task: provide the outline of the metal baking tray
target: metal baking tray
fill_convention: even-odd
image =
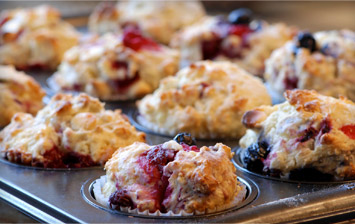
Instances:
[[[42,222],[57,223],[70,223],[74,222],[87,223],[115,223],[122,222],[126,223],[157,222],[171,223],[182,222],[186,223],[195,222],[218,222],[285,223],[314,222],[323,223],[351,219],[355,218],[355,182],[335,183],[306,183],[283,181],[278,179],[266,178],[247,171],[239,166],[235,157],[234,162],[237,168],[237,174],[241,181],[247,184],[249,195],[244,203],[240,206],[221,212],[205,215],[186,217],[163,218],[147,216],[136,216],[108,211],[99,207],[91,193],[91,183],[100,176],[105,175],[103,167],[68,169],[45,169],[28,167],[11,163],[0,159],[0,197],[20,210]],[[136,115],[135,102],[130,101],[126,102],[106,102],[106,109],[121,109],[139,129],[146,131],[148,144],[159,144],[171,139],[171,137],[155,134],[143,128],[136,121]],[[235,149],[239,141],[207,140],[200,140],[197,145],[213,145],[217,142],[222,142]],[[43,85],[50,74],[41,72],[32,75]]]

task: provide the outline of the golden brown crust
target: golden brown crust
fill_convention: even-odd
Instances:
[[[244,112],[257,106],[270,104],[270,98],[266,90],[261,81],[230,62],[219,62],[203,61],[191,65],[177,73],[176,76],[167,78],[161,81],[160,87],[152,94],[147,96],[138,102],[138,108],[142,116],[140,118],[144,125],[153,130],[160,133],[174,135],[180,132],[190,132],[194,137],[205,138],[238,138],[244,134],[245,130],[241,123],[241,119]]]
[[[265,64],[265,79],[270,87],[278,96],[282,95],[285,90],[290,89],[313,89],[324,95],[338,97],[341,95],[345,96],[351,100],[355,101],[355,56],[354,52],[355,46],[355,32],[343,29],[344,30],[336,30],[317,32],[313,34],[316,42],[316,50],[312,52],[305,48],[297,48],[298,42],[296,39],[287,43],[279,49],[275,50]]]
[[[135,128],[129,124],[126,117],[122,116],[120,110],[111,111],[104,109],[104,105],[95,99],[83,94],[74,97],[70,95],[62,94],[58,94],[51,99],[47,106],[37,113],[36,117],[23,113],[18,113],[7,127],[0,132],[0,151],[2,156],[13,162],[22,162],[28,165],[50,167],[64,167],[76,164],[67,164],[65,160],[69,156],[79,159],[78,166],[87,166],[100,164],[104,164],[119,147],[126,146],[136,141],[145,141],[145,134],[141,132],[137,132]]]
[[[59,11],[51,7],[42,5],[34,8],[9,10],[1,12],[0,18],[3,21],[0,26],[0,64],[9,64],[21,69],[26,69],[34,67],[45,69],[55,69],[60,62],[66,50],[78,43],[79,37],[79,33],[68,23],[61,20]]]
[[[260,107],[248,112],[244,116],[244,123],[250,128],[245,136],[241,139],[240,143],[243,148],[247,148],[252,144],[261,141],[266,142],[270,147],[270,153],[263,163],[267,169],[278,169],[287,177],[292,170],[306,168],[313,168],[323,173],[333,175],[335,179],[353,179],[355,159],[354,155],[355,151],[355,104],[351,101],[344,98],[337,99],[321,95],[313,90],[291,90],[285,92],[286,102],[278,105]]]
[[[43,106],[42,98],[45,96],[45,92],[41,88],[39,84],[31,77],[22,72],[16,71],[13,67],[9,66],[0,66],[0,126],[4,126],[10,123],[12,117],[15,113],[20,112],[25,112],[34,115],[40,110]]]

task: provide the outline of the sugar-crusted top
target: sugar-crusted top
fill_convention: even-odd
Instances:
[[[67,51],[61,64],[58,71],[54,75],[53,80],[61,89],[68,90],[82,91],[105,100],[130,99],[139,97],[151,92],[157,87],[161,78],[175,74],[178,68],[179,53],[176,51],[163,46],[141,36],[134,31],[129,34],[121,35],[107,34],[99,38],[95,38],[72,48]],[[140,38],[140,43],[135,45],[125,42],[130,40],[128,35],[134,35],[136,39]]]
[[[305,48],[296,48],[297,44],[297,40],[291,41],[286,44],[282,47],[274,51],[271,56],[266,62],[265,77],[272,89],[281,94],[286,90],[295,88],[304,89],[313,89],[323,94],[330,96],[337,97],[341,95],[345,96],[354,101],[355,97],[355,32],[348,30],[334,30],[330,31],[315,32],[313,36],[316,42],[316,50],[312,52]]]
[[[42,5],[37,7],[25,9],[21,8],[2,11],[0,15],[0,64],[11,64],[17,67],[24,69],[34,66],[49,69],[54,69],[60,62],[65,51],[71,47],[78,43],[79,35],[71,25],[65,21],[61,20],[59,11],[49,6]]]
[[[134,24],[140,28],[145,34],[162,43],[168,44],[173,34],[180,29],[197,21],[206,14],[202,5],[199,1],[149,1],[120,1],[114,6],[111,4],[104,3],[99,5],[90,16],[89,23],[89,27],[91,31],[101,33],[116,31],[121,31],[122,27],[128,24]]]
[[[143,124],[157,132],[174,135],[180,132],[189,132],[194,136],[202,138],[227,137],[239,137],[244,134],[245,129],[242,126],[240,121],[243,113],[248,110],[264,104],[270,104],[270,98],[265,88],[260,80],[252,76],[243,70],[229,62],[217,62],[205,61],[193,64],[177,73],[176,76],[167,78],[162,81],[158,89],[152,94],[147,96],[138,102],[138,108],[141,115]]]
[[[246,32],[233,33],[232,29],[234,25],[229,23],[218,16],[213,17],[207,16],[192,25],[187,27],[173,36],[172,40],[170,43],[171,46],[180,50],[181,54],[182,64],[190,63],[206,59],[203,52],[205,44],[210,51],[216,51],[213,60],[222,61],[231,61],[239,65],[254,75],[262,76],[264,69],[264,62],[269,56],[273,50],[280,47],[294,36],[296,29],[292,27],[289,27],[282,23],[270,24],[263,21],[260,29],[252,29],[248,28]]]
[[[30,113],[34,115],[43,107],[42,98],[44,97],[45,93],[41,88],[39,84],[31,77],[22,72],[16,71],[13,67],[9,66],[0,66],[0,126],[4,126],[10,123],[12,117],[15,113],[19,112],[23,112]]]
[[[258,141],[266,141],[270,147],[270,152],[264,163],[264,165],[271,169],[280,169],[286,176],[289,171],[294,169],[308,167],[314,167],[324,173],[331,174],[338,178],[355,178],[355,160],[353,156],[355,151],[355,104],[351,101],[344,98],[337,99],[321,95],[314,91],[304,90],[286,91],[286,102],[275,106],[262,106],[250,111],[246,112],[243,118],[243,122],[249,129],[246,134],[240,141],[240,145],[245,148]]]
[[[137,208],[141,211],[147,210],[154,212],[159,209],[163,211],[171,211],[178,214],[182,210],[189,213],[198,211],[204,212],[210,209],[214,209],[231,203],[237,194],[240,193],[241,188],[238,184],[237,177],[235,173],[236,169],[230,160],[232,157],[231,149],[220,143],[210,147],[203,147],[198,151],[187,151],[179,144],[174,141],[169,141],[159,146],[150,146],[144,143],[135,143],[127,147],[120,148],[105,165],[107,181],[103,187],[102,191],[106,198],[108,198],[118,192],[125,192],[127,198],[131,199],[133,208]],[[154,164],[159,163],[159,172]]]
[[[93,164],[104,164],[118,147],[125,146],[137,141],[145,141],[145,133],[137,132],[134,127],[130,125],[127,118],[118,110],[112,111],[104,109],[104,105],[96,99],[90,97],[84,94],[76,96],[62,94],[58,94],[51,99],[48,105],[44,108],[34,117],[28,114],[19,113],[15,116],[10,124],[0,134],[0,149],[3,156],[7,156],[10,161],[13,154],[20,154],[23,158],[21,163],[30,164],[34,160],[43,164],[51,162],[60,164],[62,159],[68,154],[74,154],[80,156],[88,156],[93,162]],[[52,151],[59,155],[53,161],[49,161],[54,158],[48,158],[48,154]]]

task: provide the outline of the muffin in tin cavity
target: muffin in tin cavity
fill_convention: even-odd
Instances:
[[[288,26],[282,23],[269,24],[264,21],[254,19],[251,10],[241,8],[233,11],[229,15],[228,20],[222,16],[206,16],[198,22],[184,29],[176,34],[172,39],[170,45],[175,48],[179,49],[181,53],[181,65],[184,66],[200,60],[206,60],[229,61],[236,63],[251,73],[258,76],[262,76],[264,72],[264,62],[270,55],[273,50],[278,48],[291,39],[297,33],[296,28]]]
[[[240,146],[242,147],[241,158],[243,164],[248,170],[274,177],[279,177],[292,180],[307,181],[327,181],[350,180],[355,179],[355,103],[342,97],[338,99],[322,95],[313,90],[288,90],[285,94],[287,101],[281,104],[273,106],[263,106],[246,112],[243,117],[243,124],[248,128],[247,133],[240,139]]]
[[[85,92],[92,96],[97,97],[103,100],[123,100],[136,99],[154,91],[158,86],[161,79],[167,76],[174,75],[178,70],[179,53],[175,50],[169,48],[158,44],[152,40],[142,36],[139,30],[129,26],[122,35],[114,34],[106,34],[101,37],[91,39],[79,45],[72,48],[66,52],[63,61],[60,65],[58,71],[50,78],[49,83],[50,87],[55,90]]]
[[[163,44],[168,44],[170,41],[174,33],[187,26],[199,20],[206,14],[203,5],[198,0],[186,1],[140,1],[131,0],[127,1],[120,1],[115,5],[109,2],[100,3],[89,17],[89,30],[92,32],[101,34],[109,32],[116,32],[120,33],[127,25],[133,25],[140,29],[144,35],[149,37]]]
[[[334,30],[328,31],[317,32],[313,34],[306,32],[300,32],[297,38],[287,43],[282,47],[274,51],[271,56],[266,62],[265,77],[267,83],[272,91],[280,97],[285,90],[294,89],[313,89],[322,94],[330,96],[337,97],[341,95],[346,97],[355,102],[355,32],[348,30]]]
[[[32,69],[32,68],[48,70],[53,70],[57,68],[63,57],[65,51],[78,43],[80,35],[73,26],[66,22],[61,20],[59,11],[49,6],[42,5],[34,8],[22,9],[5,10],[0,13],[0,64],[14,65],[17,69]]]
[[[15,114],[18,112],[22,112],[29,113],[35,115],[43,106],[42,100],[45,95],[44,90],[40,86],[33,78],[26,74],[22,72],[17,71],[11,66],[0,66],[0,127],[5,126],[10,123],[13,116]]]
[[[236,169],[231,161],[233,154],[228,146],[218,143],[214,146],[198,148],[188,134],[184,133],[171,140],[159,145],[152,146],[137,142],[129,146],[121,148],[115,152],[111,159],[105,164],[106,176],[96,181],[93,190],[97,201],[102,204],[112,209],[134,213],[146,212],[150,215],[183,215],[204,214],[218,211],[235,206],[242,202],[246,195],[246,188],[237,180]]]
[[[103,165],[119,147],[127,146],[137,141],[145,142],[145,134],[141,132],[137,132],[135,128],[128,122],[128,118],[123,115],[120,110],[113,111],[104,109],[104,104],[95,99],[85,94],[74,96],[63,94],[56,94],[51,100],[43,109],[39,111],[34,118],[31,114],[23,113],[18,113],[14,115],[10,124],[0,132],[0,155],[8,161],[25,165],[48,168],[76,168]]]
[[[245,111],[249,110],[261,105],[271,105],[271,100],[266,89],[260,79],[253,76],[237,66],[229,62],[220,62],[205,61],[195,63],[179,71],[175,76],[167,78],[161,81],[159,88],[152,94],[148,95],[141,100],[137,102],[139,113],[138,120],[142,125],[155,132],[172,136],[180,132],[188,132],[197,138],[204,139],[227,138],[239,138],[245,134],[245,129],[241,123],[241,119]]]

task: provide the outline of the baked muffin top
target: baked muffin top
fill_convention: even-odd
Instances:
[[[116,209],[120,206],[125,207],[136,208],[140,211],[159,212],[172,212],[177,214],[183,211],[189,213],[214,211],[223,208],[233,206],[233,201],[239,194],[243,194],[241,198],[244,198],[245,192],[238,181],[235,173],[236,169],[230,160],[232,157],[231,149],[223,144],[219,143],[214,146],[198,148],[197,146],[190,146],[184,143],[178,143],[175,141],[169,141],[160,145],[150,146],[144,143],[135,143],[127,147],[121,148],[115,152],[113,156],[105,165],[107,182],[103,185],[101,190],[108,204],[111,208]]]
[[[53,75],[54,88],[65,90],[82,91],[105,100],[118,100],[133,99],[141,97],[157,88],[160,80],[164,77],[175,74],[178,69],[179,55],[177,51],[156,43],[152,40],[141,35],[140,31],[133,29],[126,29],[122,35],[107,34],[99,38],[95,38],[74,47],[67,51],[61,64],[58,71]]]
[[[48,168],[83,167],[97,165],[103,165],[111,156],[118,147],[129,145],[136,141],[145,141],[145,133],[137,132],[134,127],[130,125],[127,118],[118,110],[112,111],[104,109],[104,104],[95,99],[83,94],[76,96],[62,94],[58,94],[51,99],[46,107],[39,111],[35,117],[29,114],[23,113],[17,113],[13,118],[11,123],[0,132],[0,149],[1,155],[10,161],[20,163],[27,165],[38,166]]]
[[[23,9],[23,8],[2,11],[0,15],[0,64],[10,64],[22,69],[36,68],[47,69],[55,69],[60,62],[65,51],[78,43],[79,33],[68,23],[61,20],[59,11],[49,6],[42,5],[34,8]]]
[[[133,25],[139,28],[146,35],[163,44],[168,44],[173,34],[182,28],[193,23],[204,16],[205,12],[202,4],[198,1],[120,1],[115,6],[111,3],[100,3],[89,18],[89,28],[91,32],[101,33],[112,32],[122,32],[122,29],[128,25]]]
[[[31,77],[22,72],[17,71],[11,66],[0,66],[0,126],[4,126],[10,123],[12,117],[15,113],[20,112],[25,112],[34,115],[43,107],[42,99],[45,95],[45,93],[37,82]]]
[[[355,97],[355,32],[348,30],[333,30],[327,31],[317,32],[313,34],[305,32],[301,32],[295,40],[289,42],[282,47],[274,51],[266,63],[265,78],[271,89],[281,95],[285,90],[297,88],[300,89],[313,89],[322,94],[335,97],[341,95],[345,96],[354,101]]]
[[[167,78],[161,81],[159,88],[153,94],[148,95],[138,102],[139,118],[143,125],[157,132],[165,134],[172,135],[182,132],[188,132],[197,137],[202,138],[236,138],[240,137],[244,134],[245,130],[241,123],[241,119],[244,112],[253,108],[264,104],[269,105],[271,101],[266,89],[258,78],[254,77],[235,65],[229,62],[218,62],[204,61],[193,64],[179,71],[175,76]]]
[[[244,137],[240,140],[240,144],[246,153],[244,161],[252,167],[259,159],[262,163],[262,167],[258,166],[256,172],[263,172],[269,175],[279,175],[284,177],[293,179],[324,180],[354,179],[355,175],[355,160],[354,155],[355,151],[355,104],[351,101],[344,98],[337,99],[319,94],[317,92],[308,90],[294,90],[285,92],[286,102],[275,106],[262,106],[250,111],[246,112],[243,118],[243,122],[249,129]],[[262,157],[255,159],[255,150],[262,153]],[[307,172],[311,174],[315,175],[308,175]]]
[[[266,21],[251,20],[247,23],[241,23],[229,21],[220,16],[206,16],[198,22],[185,28],[174,36],[170,44],[173,47],[179,49],[181,53],[182,65],[190,64],[190,63],[202,60],[231,61],[238,64],[249,72],[255,75],[262,76],[264,71],[264,62],[269,56],[273,50],[278,48],[291,39],[296,32],[296,28],[289,27],[282,23],[268,24]]]

